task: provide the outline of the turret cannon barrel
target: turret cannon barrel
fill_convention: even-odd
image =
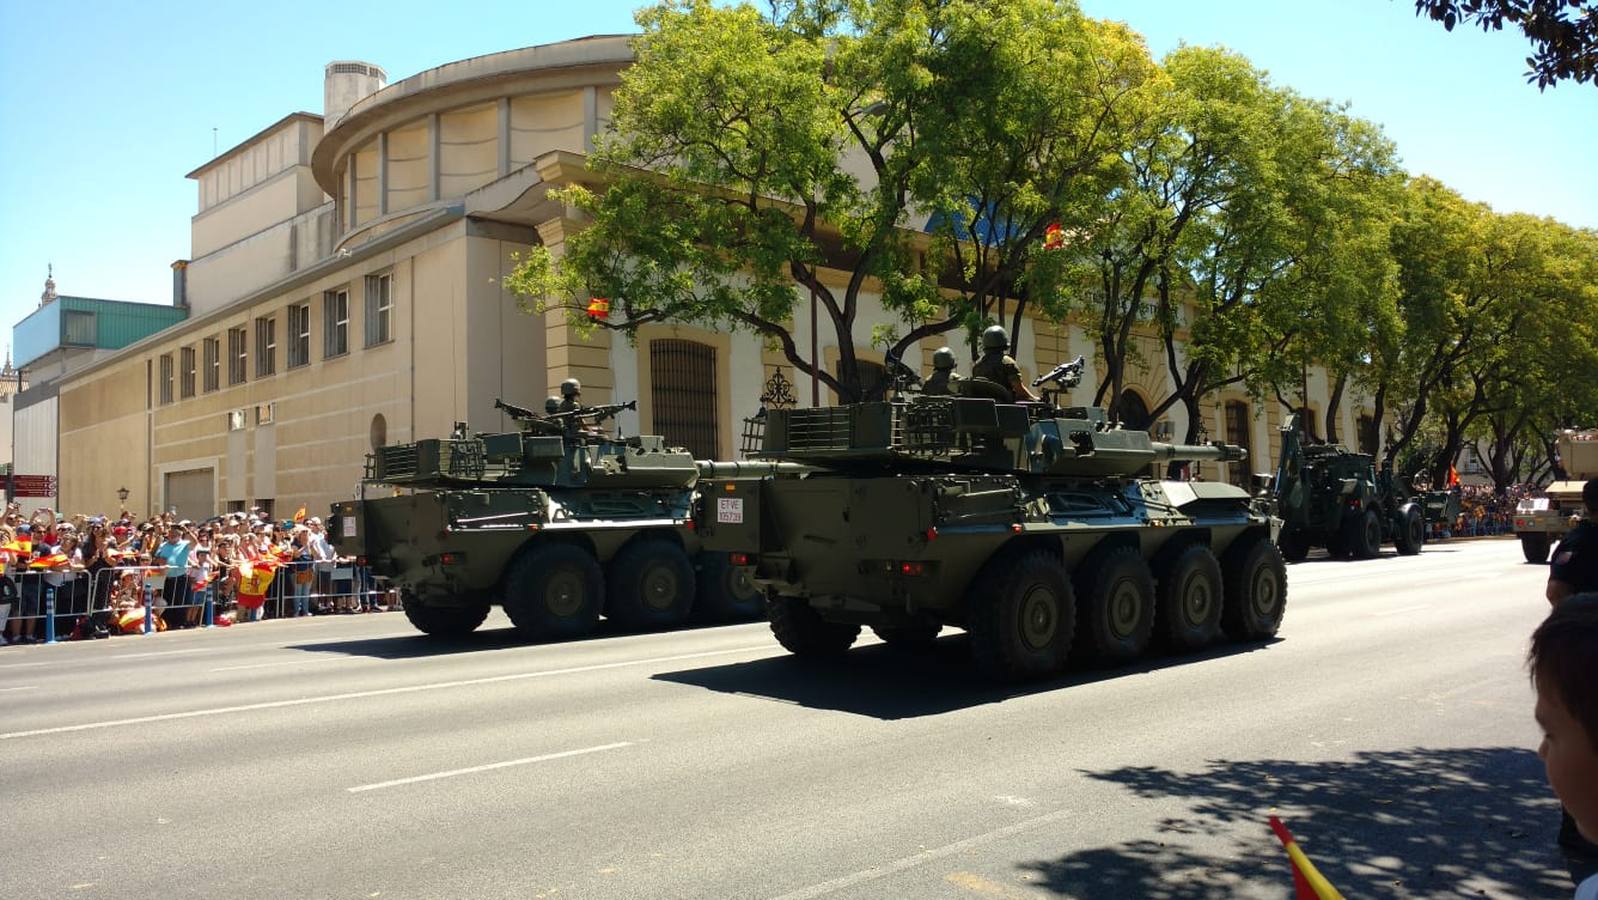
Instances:
[[[1235,462],[1246,461],[1248,454],[1245,447],[1218,442],[1199,445],[1178,444],[1150,442],[1158,461],[1202,461]]]

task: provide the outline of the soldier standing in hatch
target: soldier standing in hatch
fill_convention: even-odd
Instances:
[[[562,399],[559,405],[558,412],[574,412],[582,410],[581,400],[581,385],[579,380],[575,378],[567,378],[560,384],[560,391]]]
[[[981,339],[983,355],[973,367],[972,376],[994,382],[1010,391],[1014,400],[1040,401],[1039,397],[1030,390],[1021,377],[1018,365],[1007,353],[1010,344],[1007,332],[1002,326],[994,325],[984,330]]]
[[[934,373],[928,378],[923,387],[923,393],[929,395],[951,395],[956,393],[962,378],[955,370],[955,355],[951,348],[944,346],[935,351],[933,355]]]

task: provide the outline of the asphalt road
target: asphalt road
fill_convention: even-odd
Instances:
[[[1421,557],[1290,566],[1288,614],[1278,640],[1005,691],[979,685],[956,632],[919,656],[864,641],[839,664],[809,666],[782,653],[761,623],[523,647],[497,615],[471,640],[443,647],[413,635],[400,615],[335,617],[0,651],[0,888],[4,897],[771,898],[1289,896],[1289,867],[1264,822],[1276,810],[1331,881],[1350,896],[1569,896],[1552,847],[1558,812],[1543,781],[1522,654],[1542,614],[1545,568],[1525,565],[1514,542],[1482,541],[1429,547]]]

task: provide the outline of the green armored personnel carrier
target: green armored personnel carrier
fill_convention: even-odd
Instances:
[[[706,547],[730,552],[766,593],[771,628],[784,647],[800,656],[841,653],[869,626],[887,643],[929,642],[947,625],[968,630],[976,662],[985,673],[1003,680],[1042,678],[1060,672],[1072,656],[1109,664],[1137,658],[1153,644],[1180,650],[1199,648],[1225,635],[1245,641],[1275,634],[1286,603],[1285,571],[1265,501],[1225,483],[1159,480],[1150,468],[1175,460],[1241,460],[1243,449],[1226,445],[1184,446],[1151,442],[1148,433],[1109,427],[1102,410],[1008,401],[994,383],[976,377],[960,382],[958,396],[902,395],[894,401],[770,412],[746,432],[746,452],[759,459],[801,463],[805,470],[711,478],[703,484],[696,522]],[[1074,386],[1081,373],[1081,358],[1034,382]]]
[[[1274,484],[1278,514],[1283,520],[1279,543],[1283,556],[1290,561],[1304,560],[1312,547],[1324,547],[1333,559],[1377,557],[1383,543],[1392,542],[1401,555],[1419,554],[1425,537],[1426,505],[1412,498],[1387,468],[1378,474],[1372,455],[1354,452],[1338,444],[1303,444],[1296,414],[1282,426],[1282,448]],[[1439,515],[1446,514],[1448,495],[1443,493]]]
[[[519,631],[534,639],[570,638],[593,631],[602,615],[633,629],[662,629],[695,619],[715,621],[754,618],[762,612],[762,599],[743,570],[730,566],[725,553],[703,553],[690,517],[701,466],[684,450],[668,447],[660,436],[611,437],[598,432],[599,423],[636,402],[543,414],[498,402],[522,426],[515,432],[468,435],[462,424],[451,438],[384,446],[368,456],[359,498],[334,504],[329,532],[340,553],[365,558],[375,574],[390,578],[400,589],[407,618],[422,632],[439,636],[462,635],[480,626],[492,605],[501,605]],[[738,464],[704,464],[709,470],[740,471]]]

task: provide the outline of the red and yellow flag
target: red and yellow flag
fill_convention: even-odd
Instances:
[[[304,522],[307,516],[307,511],[305,506],[301,506],[295,513],[292,520],[297,523],[301,523]]]
[[[32,551],[31,538],[18,538],[0,547],[0,551],[21,555],[29,555]]]
[[[1291,864],[1297,900],[1344,900],[1343,896],[1322,876],[1299,847],[1291,834],[1277,816],[1269,816],[1269,825],[1288,853]]]
[[[250,609],[258,608],[264,605],[265,595],[271,584],[277,567],[277,560],[265,559],[258,561],[245,561],[239,564],[240,581],[237,594],[237,600],[240,606]]]
[[[1065,240],[1062,226],[1056,222],[1047,226],[1044,233],[1043,242],[1043,250],[1056,250],[1063,249],[1065,245]]]
[[[586,311],[590,318],[597,320],[608,320],[610,309],[610,301],[606,298],[591,298]]]
[[[50,569],[65,565],[69,562],[69,558],[66,554],[59,552],[31,560],[27,566],[31,569]]]

